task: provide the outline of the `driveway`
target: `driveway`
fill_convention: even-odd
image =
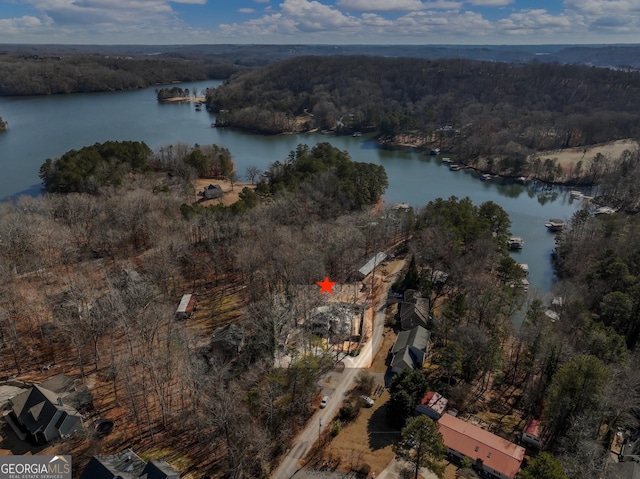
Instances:
[[[352,389],[356,377],[359,371],[370,367],[374,357],[382,342],[382,335],[384,327],[387,295],[392,283],[388,282],[381,282],[380,300],[373,306],[375,312],[372,337],[367,343],[362,346],[360,353],[356,358],[346,356],[343,360],[345,367],[342,373],[331,372],[321,380],[320,384],[323,388],[323,393],[330,396],[327,407],[316,411],[307,424],[306,428],[300,432],[294,443],[272,475],[272,479],[288,479],[308,476],[298,475],[306,472],[301,470],[299,462],[310,449],[323,431],[335,416],[346,394]],[[399,272],[407,262],[403,261],[394,261],[393,268],[388,268],[390,277]]]

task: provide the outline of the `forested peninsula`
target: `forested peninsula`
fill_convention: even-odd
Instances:
[[[107,53],[81,54],[44,54],[7,53],[0,55],[0,96],[39,95],[115,91],[139,89],[158,84],[226,78],[238,69],[230,60],[212,57],[163,56],[125,55],[116,55]]]
[[[431,147],[443,147],[465,158],[493,156],[520,160],[537,151],[580,146],[636,136],[640,130],[640,76],[634,72],[575,65],[544,63],[517,64],[453,59],[438,60],[360,56],[328,57],[307,56],[288,60],[236,75],[208,95],[206,107],[219,114],[217,124],[268,133],[325,129],[343,133],[376,131],[381,141]]]

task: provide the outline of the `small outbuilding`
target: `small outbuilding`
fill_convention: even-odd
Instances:
[[[195,295],[191,294],[184,294],[176,310],[174,317],[177,320],[185,320],[190,318],[196,309],[196,299]]]
[[[375,268],[383,263],[387,258],[387,254],[383,252],[379,252],[371,258],[358,270],[357,275],[359,279],[363,279],[369,275]]]
[[[416,408],[416,412],[426,415],[435,421],[439,420],[446,410],[448,402],[448,399],[438,393],[433,391],[429,391],[424,396]]]
[[[526,424],[525,428],[521,434],[521,443],[527,446],[532,447],[538,449],[542,449],[542,443],[540,433],[540,421],[536,419],[529,419]]]

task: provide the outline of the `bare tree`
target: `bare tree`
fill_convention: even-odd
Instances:
[[[260,171],[258,167],[251,165],[246,168],[246,176],[248,180],[249,180],[251,184],[255,184],[255,182],[256,178],[260,175]]]

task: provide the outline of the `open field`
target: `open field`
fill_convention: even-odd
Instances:
[[[554,150],[537,153],[528,159],[532,160],[536,158],[545,159],[556,159],[566,172],[576,165],[581,160],[585,163],[599,153],[611,159],[616,159],[626,150],[634,151],[639,147],[638,142],[629,139],[625,139],[597,145],[592,145],[585,147],[570,148],[562,150]]]
[[[238,201],[240,193],[245,186],[255,190],[255,184],[239,182],[234,183],[233,188],[229,181],[225,179],[197,179],[193,181],[196,193],[201,193],[208,185],[213,184],[220,185],[224,194],[222,198],[214,199],[203,201],[201,195],[198,203],[204,206],[219,204],[223,204],[228,206]]]

